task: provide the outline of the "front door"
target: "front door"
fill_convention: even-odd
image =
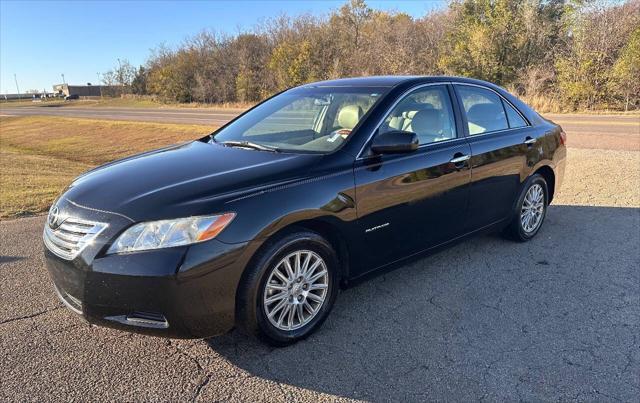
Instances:
[[[377,134],[392,130],[399,130],[416,133],[420,141],[419,150],[406,154],[368,155],[355,161],[356,201],[362,239],[367,251],[363,263],[370,267],[377,267],[444,242],[460,234],[463,230],[471,174],[468,162],[470,147],[457,128],[449,87],[445,85],[426,85],[413,90],[400,100],[378,128]]]

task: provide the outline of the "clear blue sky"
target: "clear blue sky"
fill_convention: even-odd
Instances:
[[[98,81],[97,72],[103,73],[117,64],[117,58],[127,59],[134,65],[144,64],[149,54],[149,50],[163,43],[173,48],[186,38],[206,29],[233,34],[248,30],[266,19],[285,13],[292,16],[308,13],[324,15],[341,6],[344,1],[178,1],[22,1],[0,0],[0,92],[16,93],[15,72],[21,92],[33,89],[52,91],[51,85],[61,82],[61,72],[65,75],[66,82],[76,84]],[[418,1],[397,0],[393,1],[367,1],[372,8],[405,12],[418,18],[433,9],[445,6],[445,1]]]

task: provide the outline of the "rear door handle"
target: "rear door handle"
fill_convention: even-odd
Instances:
[[[524,144],[529,145],[534,145],[532,144],[536,143],[537,139],[529,137],[527,137],[524,142]]]
[[[470,155],[461,155],[450,160],[451,163],[455,164],[459,164],[464,162],[470,159]]]

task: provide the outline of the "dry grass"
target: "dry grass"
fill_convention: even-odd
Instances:
[[[91,168],[91,165],[55,158],[44,156],[23,154],[3,147],[0,153],[0,169],[2,173],[0,177],[0,187],[1,191],[0,204],[0,218],[9,218],[35,214],[45,211],[58,194],[80,173]]]
[[[27,116],[23,117],[0,117],[0,143],[3,147],[11,147],[20,153],[42,155],[95,165],[136,153],[194,139],[206,135],[212,131],[211,127],[205,126],[102,120],[57,117]]]
[[[0,218],[8,218],[44,212],[55,197],[75,176],[97,165],[132,154],[198,138],[213,130],[206,126],[113,121],[54,117],[0,117]]]
[[[559,113],[568,112],[567,109],[562,107],[561,103],[557,99],[553,99],[542,95],[538,95],[528,96],[524,95],[519,97],[521,100],[530,106],[535,110],[540,113]]]

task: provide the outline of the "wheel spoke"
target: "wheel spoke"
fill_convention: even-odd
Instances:
[[[305,323],[304,322],[304,311],[303,304],[296,304],[296,310],[298,318],[299,324]]]
[[[268,304],[278,301],[284,298],[286,298],[287,294],[286,292],[281,292],[279,293],[274,295],[266,299],[265,298],[265,303]]]
[[[301,273],[301,256],[300,252],[297,252],[295,256],[294,263],[295,264],[294,269],[294,278],[297,278]]]
[[[313,284],[309,286],[309,291],[325,289],[329,288],[328,287],[328,285],[326,284]]]
[[[287,291],[287,287],[285,285],[277,284],[267,284],[266,289],[267,287],[267,290],[283,291]]]
[[[289,305],[288,317],[287,322],[287,326],[289,329],[293,328],[293,324],[295,313],[296,315],[296,310],[295,310],[293,305]]]
[[[285,299],[279,302],[268,314],[269,317],[272,318],[281,310],[287,305],[287,300]]]
[[[310,262],[312,258],[312,256],[311,254],[307,254],[303,264],[301,268],[300,275],[305,276],[309,267]]]
[[[304,276],[308,277],[308,276],[312,275],[317,268],[322,264],[322,260],[318,259],[307,269],[307,270],[304,274]]]
[[[290,262],[288,258],[286,258],[283,262],[284,265],[287,273],[288,279],[288,281],[290,281],[294,280],[295,276],[294,272],[291,266]]]
[[[526,224],[528,228],[531,228],[531,222],[533,217],[531,213],[529,213],[527,217]]]
[[[285,307],[281,312],[278,318],[277,322],[278,326],[282,326],[284,318],[287,317],[289,312],[291,308],[291,305],[287,304],[285,304]]]
[[[327,271],[323,269],[323,270],[317,273],[312,277],[307,281],[312,284],[316,282],[316,281],[327,273]]]
[[[319,302],[319,303],[324,301],[325,300],[321,297],[313,293],[308,293],[307,296],[307,298],[313,300],[311,301]]]
[[[314,311],[313,307],[309,304],[309,302],[305,300],[303,304],[303,306],[307,311],[310,315],[313,315]]]
[[[276,277],[277,277],[285,284],[286,284],[290,281],[289,280],[279,269],[275,269],[273,273]]]

